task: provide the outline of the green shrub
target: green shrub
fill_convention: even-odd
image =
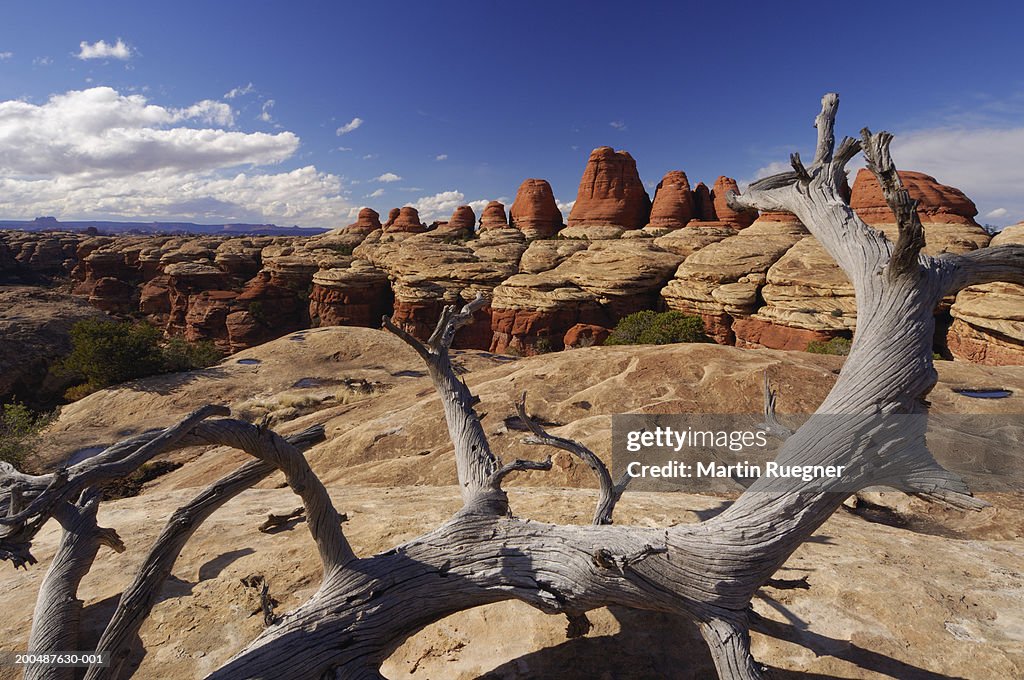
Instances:
[[[144,323],[124,323],[87,319],[73,324],[70,333],[72,351],[60,364],[61,371],[86,383],[96,390],[137,378],[161,372],[163,368],[163,358],[160,346],[163,334],[156,328]]]
[[[183,338],[178,337],[169,339],[162,348],[164,371],[169,372],[181,372],[203,368],[216,364],[223,358],[223,352],[211,341],[187,342]]]
[[[212,365],[222,359],[222,354],[211,341],[190,343],[180,338],[173,338],[165,342],[161,330],[143,323],[125,323],[90,319],[74,323],[70,332],[73,351],[58,364],[57,371],[81,382],[65,391],[65,399],[76,400],[105,387],[135,379],[163,373],[187,371]]]
[[[35,451],[37,436],[43,427],[53,418],[49,415],[36,413],[19,402],[13,402],[8,404],[4,404],[0,410],[0,461],[7,462],[19,469],[24,469],[25,462]]]
[[[539,354],[551,353],[554,349],[550,338],[546,336],[539,336],[534,343],[534,350]]]
[[[813,341],[808,344],[806,351],[810,353],[837,355],[845,356],[849,354],[852,344],[852,340],[842,337],[835,337],[825,342],[819,341]]]
[[[710,342],[704,330],[703,320],[699,316],[687,315],[677,311],[671,311],[660,313],[645,309],[622,318],[603,344],[608,345],[654,344],[660,345],[684,342]]]

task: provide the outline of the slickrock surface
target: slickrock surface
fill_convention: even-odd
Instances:
[[[558,232],[563,222],[561,213],[558,208],[550,184],[545,180],[532,178],[524,180],[518,189],[509,214],[509,224],[523,232],[527,238],[546,238]]]
[[[592,151],[582,176],[576,200],[568,219],[568,227],[601,226],[617,226],[626,229],[641,229],[648,223],[651,207],[651,203],[638,173],[635,161],[627,151],[616,151],[604,145]]]
[[[1024,675],[1023,622],[1024,498],[1018,493],[982,494],[994,506],[977,513],[958,513],[892,493],[875,499],[891,507],[902,528],[875,523],[841,510],[789,559],[777,578],[807,578],[809,589],[764,588],[754,600],[753,609],[768,621],[753,636],[753,653],[779,677],[902,678],[947,676],[983,680]],[[236,413],[272,409],[285,433],[323,422],[329,439],[309,451],[310,466],[327,482],[335,505],[349,516],[345,532],[360,557],[381,552],[434,528],[459,508],[450,443],[441,421],[441,405],[413,350],[381,331],[357,328],[324,328],[299,332],[231,358],[213,369],[174,376],[162,376],[102,391],[69,406],[47,436],[45,451],[70,451],[174,421],[203,402],[229,403]],[[455,352],[463,377],[480,398],[484,429],[504,459],[538,456],[506,422],[515,414],[511,396],[527,390],[529,409],[556,434],[581,440],[608,460],[612,414],[630,412],[760,412],[763,372],[779,382],[781,419],[814,409],[830,387],[842,362],[836,357],[699,344],[658,347],[594,347],[516,360],[477,352]],[[183,551],[139,635],[146,650],[136,676],[181,680],[206,675],[263,630],[256,593],[239,582],[251,574],[263,574],[282,614],[311,597],[320,579],[316,549],[303,523],[270,535],[255,530],[268,514],[297,506],[278,475],[227,504],[203,525]],[[410,637],[387,661],[383,672],[390,678],[533,678],[654,677],[709,678],[713,668],[695,627],[676,618],[615,609],[591,612],[594,629],[583,638],[566,639],[564,618],[548,616],[516,602],[502,602],[454,615]],[[93,571],[81,583],[86,640],[95,640],[101,623],[172,511],[212,480],[246,462],[244,454],[217,449],[176,453],[186,465],[146,486],[141,496],[102,504],[99,521],[128,537],[125,554],[101,550]],[[551,472],[521,474],[511,480],[511,505],[517,516],[551,522],[588,523],[597,496],[586,465],[558,451]],[[934,413],[1020,413],[1024,397],[1024,369],[938,362],[939,382],[929,396]],[[0,594],[8,613],[0,624],[0,647],[24,650],[36,593],[61,534],[53,521],[42,530],[34,552],[41,562],[28,570],[0,571]],[[626,491],[616,511],[616,524],[651,527],[699,521],[722,510],[732,497]],[[970,400],[952,388],[997,383],[1015,392],[1005,401]],[[288,412],[299,399],[319,404],[312,413]],[[955,451],[936,453],[948,465]]]

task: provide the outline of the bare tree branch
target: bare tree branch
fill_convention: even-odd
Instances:
[[[775,410],[777,398],[777,393],[772,390],[769,379],[767,370],[764,371],[764,408],[763,412],[764,418],[764,422],[760,425],[767,433],[784,440],[792,435],[792,430],[786,427],[777,419]]]
[[[595,512],[592,523],[596,525],[611,524],[615,505],[625,488],[625,484],[618,491],[604,462],[588,448],[578,441],[549,434],[527,414],[525,405],[526,393],[524,392],[515,404],[518,417],[534,435],[523,440],[526,444],[552,446],[569,452],[581,459],[590,467],[597,477],[600,485],[600,496]]]
[[[815,120],[814,126],[817,130],[817,143],[812,168],[819,168],[831,162],[835,141],[834,127],[839,101],[838,93],[828,93],[823,96],[821,103],[822,108]]]
[[[512,472],[517,471],[535,470],[540,471],[549,471],[553,465],[550,456],[544,461],[536,461],[517,459],[510,463],[504,465],[489,478],[489,485],[496,490],[500,490],[503,479]]]
[[[93,488],[87,491],[74,503],[64,502],[54,508],[52,514],[61,525],[63,530],[59,546],[40,587],[27,648],[34,653],[41,653],[80,649],[79,629],[83,602],[77,598],[78,585],[91,567],[100,546],[105,545],[119,552],[125,549],[114,530],[98,528],[96,516],[100,498],[100,490]],[[75,676],[76,668],[53,665],[27,665],[23,676],[27,680],[72,680]]]
[[[1024,285],[1024,245],[1011,244],[996,247],[982,248],[959,255],[948,253],[939,256],[937,260],[944,273],[944,295],[953,294],[969,286],[1002,281]]]
[[[129,656],[131,644],[158,598],[161,585],[170,574],[174,564],[184,546],[203,522],[226,503],[279,469],[273,463],[259,457],[214,482],[186,504],[173,513],[139,568],[133,580],[123,592],[117,606],[96,647],[97,652],[110,652],[110,666],[92,666],[86,673],[86,680],[113,680],[119,677]],[[323,426],[317,425],[287,438],[288,444],[304,448],[323,438],[324,432]],[[216,433],[198,433],[200,437],[211,441]]]
[[[895,216],[899,232],[898,238],[888,266],[889,275],[896,276],[917,272],[919,268],[918,256],[925,246],[924,230],[916,210],[917,201],[911,198],[908,191],[904,188],[890,154],[889,148],[893,135],[884,131],[874,134],[866,127],[861,130],[863,149],[867,165],[878,181],[886,201]]]
[[[504,515],[508,511],[506,495],[490,486],[490,478],[499,468],[498,460],[493,454],[473,407],[478,401],[463,381],[457,377],[450,362],[449,349],[458,329],[472,322],[476,311],[486,305],[486,300],[480,294],[472,301],[464,305],[460,311],[450,305],[444,308],[435,330],[425,344],[395,325],[386,316],[383,320],[384,328],[396,335],[416,350],[424,360],[435,387],[441,398],[450,437],[455,447],[456,468],[466,511]]]

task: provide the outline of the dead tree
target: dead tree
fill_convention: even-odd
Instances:
[[[301,497],[323,567],[323,582],[311,599],[267,629],[209,677],[219,679],[381,678],[381,662],[410,635],[454,612],[513,598],[569,619],[571,634],[586,632],[586,611],[610,605],[685,615],[699,624],[721,679],[744,680],[763,677],[749,650],[750,603],[754,594],[853,491],[886,483],[963,509],[983,506],[958,478],[942,469],[927,452],[923,433],[889,417],[922,415],[937,377],[932,362],[933,310],[942,298],[969,285],[995,281],[1024,282],[1024,246],[989,248],[962,255],[925,256],[920,221],[889,157],[890,134],[863,132],[860,140],[846,138],[835,148],[834,126],[838,97],[829,93],[815,122],[818,135],[814,161],[807,167],[795,153],[791,171],[756,182],[745,195],[729,197],[734,208],[791,211],[809,228],[852,280],[859,305],[856,338],[834,388],[812,418],[791,434],[774,420],[774,394],[767,388],[766,421],[784,441],[775,459],[781,464],[844,466],[849,472],[840,480],[791,483],[781,488],[759,478],[726,511],[701,523],[657,529],[612,525],[612,511],[622,487],[612,485],[603,462],[577,442],[556,438],[533,426],[532,442],[558,446],[582,457],[598,474],[603,496],[590,526],[553,525],[513,518],[502,481],[516,470],[549,468],[550,462],[516,461],[504,464],[492,453],[474,408],[477,399],[452,369],[448,351],[457,329],[468,322],[482,301],[445,309],[432,336],[424,343],[384,320],[385,326],[419,352],[441,397],[465,505],[439,528],[378,555],[359,559],[346,542],[336,510],[296,446],[267,430],[233,420],[205,420],[218,410],[212,406],[172,428],[119,444],[93,459],[52,475],[33,477],[4,469],[0,514],[0,554],[18,564],[29,564],[31,539],[49,516],[62,521],[69,560],[55,560],[43,585],[32,637],[35,652],[68,645],[76,631],[69,615],[42,603],[72,596],[101,539],[91,518],[89,488],[169,448],[200,442],[232,445],[259,459],[212,486],[174,516],[121,601],[99,645],[116,659],[110,668],[90,668],[87,678],[118,678],[126,646],[152,605],[152,596],[193,529],[228,496],[275,468],[283,470],[292,489]],[[858,218],[842,196],[846,164],[862,149],[900,225],[896,244]]]

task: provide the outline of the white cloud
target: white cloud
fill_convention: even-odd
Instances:
[[[444,161],[448,159],[448,155],[446,154],[438,154],[435,158],[436,161]]]
[[[228,99],[232,99],[250,94],[254,91],[254,86],[252,82],[250,82],[243,86],[236,87],[224,94],[223,98]]]
[[[10,51],[3,51],[5,52],[0,52],[0,60],[7,60],[13,57],[14,53]]]
[[[445,219],[449,218],[456,207],[466,204],[465,196],[462,192],[455,190],[450,190],[437,193],[432,196],[422,197],[410,205],[416,208],[422,221],[428,223],[434,220]]]
[[[46,66],[51,65],[53,62],[52,58],[47,56],[39,57],[34,58],[32,63],[35,65]]]
[[[346,152],[354,150],[350,147],[339,146],[341,147],[337,147],[337,150],[342,152]]]
[[[194,221],[234,221],[296,223],[306,226],[334,226],[349,210],[340,178],[308,166],[289,171],[267,172],[261,167],[275,165],[295,156],[300,140],[292,131],[273,134],[221,129],[233,121],[233,111],[226,103],[206,100],[178,109],[151,104],[143,95],[123,95],[111,88],[100,87],[54,95],[41,105],[17,100],[0,101],[0,215],[25,218],[53,214],[65,219],[186,219]]]
[[[394,173],[390,172],[386,172],[381,175],[374,178],[374,182],[375,181],[386,183],[400,181],[402,177]]]
[[[372,198],[377,198],[382,196],[385,194],[385,190],[383,188],[379,188],[366,196]]]
[[[615,129],[621,131],[627,129],[627,126],[625,122],[621,120],[610,121],[609,125]]]
[[[379,154],[370,153],[362,156],[362,160],[372,160],[377,158]]]
[[[361,127],[364,121],[358,117],[354,117],[350,122],[337,128],[336,135],[340,136],[351,132]]]
[[[904,132],[895,131],[890,153],[898,169],[922,172],[932,176],[939,182],[959,189],[975,202],[981,215],[1002,225],[1024,220],[1024,195],[1020,190],[1024,183],[1024,136],[1024,127],[941,127]],[[777,161],[758,169],[752,178],[739,183],[741,193],[755,179],[791,170],[789,162]],[[864,163],[862,155],[858,155],[848,166],[851,184]],[[811,149],[800,149],[802,157],[807,158],[813,154]]]
[[[258,117],[261,121],[269,123],[273,122],[272,116],[270,113],[270,109],[274,107],[277,101],[269,99],[262,103],[261,112]]]
[[[575,204],[576,200],[575,199],[567,202],[556,200],[556,204],[558,208],[563,215],[563,217],[567,219],[570,212]]]
[[[124,60],[129,59],[133,54],[133,50],[119,37],[116,42],[112,44],[108,44],[104,39],[91,44],[86,41],[80,41],[80,51],[76,56],[79,60],[100,59],[106,59],[110,58]]]
[[[996,219],[1003,225],[1024,219],[1024,162],[1024,127],[1006,128],[941,128],[922,130],[896,135],[892,144],[892,157],[898,168],[921,171],[935,177],[939,182],[959,188],[976,203],[983,214],[1001,208],[1007,211]]]

